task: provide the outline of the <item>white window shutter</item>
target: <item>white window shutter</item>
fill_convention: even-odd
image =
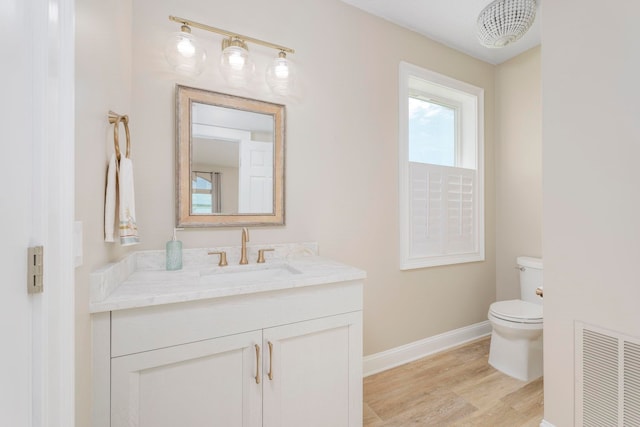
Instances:
[[[410,239],[410,257],[422,257],[442,254],[444,241],[444,232],[443,209],[445,205],[443,196],[444,188],[444,176],[438,171],[433,171],[425,164],[410,162],[410,224],[411,228]]]
[[[477,251],[476,208],[476,170],[410,162],[409,168],[410,220],[410,258],[415,258],[469,254]]]
[[[460,168],[448,168],[449,170],[446,175],[447,187],[447,240],[445,246],[445,254],[464,254],[476,251],[475,212],[475,178],[476,172],[472,170]]]

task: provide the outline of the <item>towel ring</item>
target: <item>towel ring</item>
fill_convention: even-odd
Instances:
[[[129,119],[127,115],[119,115],[111,111],[109,113],[109,123],[114,124],[114,144],[115,152],[117,160],[120,160],[121,156],[119,141],[119,125],[121,121],[124,125],[126,138],[126,153],[125,157],[130,159],[130,133],[129,129],[128,124]]]

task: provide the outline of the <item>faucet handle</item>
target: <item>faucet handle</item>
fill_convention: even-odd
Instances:
[[[208,252],[208,255],[220,255],[218,266],[222,267],[228,265],[225,251],[221,251],[217,252]]]
[[[264,252],[269,251],[273,251],[276,249],[272,248],[268,248],[270,249],[260,249],[258,252],[258,256],[257,263],[265,263],[265,261]]]

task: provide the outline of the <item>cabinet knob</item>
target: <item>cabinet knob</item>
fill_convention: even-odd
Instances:
[[[537,289],[536,287],[535,293],[536,295],[541,297],[542,299],[543,295],[543,288],[539,287]]]

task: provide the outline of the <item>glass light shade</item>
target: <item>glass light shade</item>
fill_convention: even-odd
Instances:
[[[286,58],[286,54],[284,52],[280,52],[279,54],[266,69],[266,81],[272,92],[281,95],[287,95],[292,91],[294,83],[295,73],[291,62]]]
[[[229,85],[234,86],[245,86],[252,81],[255,70],[255,65],[250,58],[247,49],[239,44],[245,43],[233,41],[232,44],[224,48],[221,55],[220,64],[221,73]]]
[[[195,77],[201,74],[204,68],[206,57],[206,51],[198,41],[191,35],[189,27],[183,26],[180,32],[173,33],[167,41],[164,52],[165,57],[167,61],[175,71],[188,76]]]

